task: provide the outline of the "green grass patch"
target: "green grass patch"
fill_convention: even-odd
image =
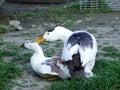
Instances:
[[[50,57],[54,54],[55,54],[55,49],[49,49],[51,50],[47,49],[46,49],[45,53],[44,51],[45,56]]]
[[[7,43],[1,40],[1,45],[0,46],[2,46],[3,44],[4,47],[0,49],[0,58],[9,57],[13,58],[12,59],[11,61],[15,63],[21,64],[25,64],[29,62],[30,58],[32,55],[32,53],[26,52],[25,51],[25,49],[20,48],[20,47],[15,45],[11,43]],[[24,51],[25,53],[23,53]]]
[[[16,57],[19,58],[24,56],[21,55],[20,57],[19,52],[21,51],[19,47],[10,43],[7,43],[2,40],[1,41],[1,42],[0,46],[4,47],[0,49],[0,90],[11,90],[11,89],[14,85],[15,84],[12,80],[17,78],[20,74],[21,75],[22,72],[22,68],[16,65],[21,64],[19,63],[21,62],[17,61]],[[11,57],[11,59],[9,60],[4,60],[7,59],[3,57]],[[15,62],[15,58],[16,60]]]
[[[13,58],[13,62],[18,63],[23,65],[30,62],[30,59],[32,55],[32,53],[22,53],[24,54],[17,55]]]
[[[120,66],[120,61],[114,61],[102,60],[98,60],[96,63],[96,64],[93,71],[96,75],[96,77],[90,78],[89,79],[85,78],[80,78],[68,80],[58,81],[53,82],[51,86],[48,90],[119,90],[120,88],[120,70],[119,72]]]
[[[12,79],[14,79],[21,74],[21,70],[22,72],[21,68],[17,67],[14,63],[10,62],[9,63],[4,61],[2,61],[4,60],[0,58],[0,90],[10,90],[13,85]]]
[[[109,47],[104,47],[102,50],[106,53],[103,53],[103,56],[115,58],[119,58],[120,60],[120,51],[116,48],[113,46],[107,46]]]
[[[113,46],[106,46],[108,47],[103,47],[102,50],[106,52],[119,52],[119,50]]]
[[[9,32],[8,31],[8,30],[6,26],[4,25],[0,25],[0,34],[3,33]]]
[[[13,51],[12,51],[0,50],[0,57],[7,56],[14,56],[19,52]]]
[[[39,17],[37,16],[41,17],[45,17],[43,18],[47,19],[47,21],[51,22],[56,23],[56,25],[62,24],[63,25],[70,25],[75,23],[75,20],[79,19],[77,17],[76,19],[75,12],[76,14],[80,12],[77,8],[65,7],[67,8],[53,8],[47,9],[43,12],[38,14],[39,13],[33,13],[33,16],[31,13],[31,16],[36,17],[36,16]]]
[[[4,42],[3,39],[0,38],[0,45],[3,45]]]
[[[14,56],[19,54],[19,48],[15,45],[13,45],[9,43],[9,44],[2,41],[1,42],[1,46],[4,45],[6,45],[1,49],[0,50],[0,57],[9,56]]]

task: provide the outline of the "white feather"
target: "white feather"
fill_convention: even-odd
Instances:
[[[68,43],[68,46],[66,46],[66,43],[63,48],[62,55],[62,60],[63,60],[67,61],[72,60],[72,55],[77,54],[79,46],[78,44],[77,44],[71,47]]]
[[[33,70],[38,74],[43,77],[48,77],[52,75],[54,75],[58,76],[62,78],[66,78],[70,77],[70,75],[68,71],[69,71],[67,67],[63,67],[60,62],[59,65],[61,65],[57,67],[63,68],[61,70],[66,73],[61,74],[63,75],[62,77],[60,73],[55,73],[57,72],[53,71],[51,66],[47,64],[46,63],[47,60],[53,60],[53,58],[51,57],[45,57],[42,49],[37,43],[33,43],[29,41],[26,41],[24,44],[25,47],[34,51],[34,53],[31,58],[30,60],[30,64]]]

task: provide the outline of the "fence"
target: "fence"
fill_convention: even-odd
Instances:
[[[96,10],[97,9],[102,10],[111,9],[116,10],[120,10],[120,0],[79,0],[80,6],[80,10],[87,10],[85,9],[94,10],[92,9]]]

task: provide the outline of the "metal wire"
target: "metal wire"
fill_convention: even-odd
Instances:
[[[93,10],[99,9],[104,10],[105,8],[106,6],[107,8],[107,3],[106,5],[105,0],[79,0],[80,4],[80,10],[83,10],[88,9],[92,10],[95,9]]]

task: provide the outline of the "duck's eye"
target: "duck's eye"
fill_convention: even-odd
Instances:
[[[28,44],[29,42],[30,41],[25,42]]]
[[[49,32],[46,34],[49,35]]]

